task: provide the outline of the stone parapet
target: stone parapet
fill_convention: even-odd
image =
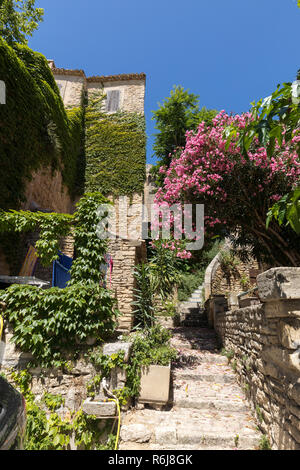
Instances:
[[[226,350],[234,353],[233,363],[238,375],[239,380],[247,393],[259,420],[261,429],[267,434],[274,448],[281,449],[300,449],[300,274],[300,268],[273,268],[258,276],[257,280],[259,297],[262,303],[235,310],[216,312],[214,326],[223,345]]]

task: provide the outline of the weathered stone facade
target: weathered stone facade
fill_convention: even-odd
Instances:
[[[246,262],[242,262],[237,256],[230,255],[231,243],[226,239],[224,246],[216,255],[208,266],[205,272],[204,283],[204,300],[207,306],[210,302],[209,310],[214,304],[210,301],[215,297],[224,296],[229,305],[234,306],[238,306],[240,302],[238,296],[239,294],[243,294],[243,299],[248,298],[257,294],[250,292],[256,285],[257,275],[265,270],[255,259],[251,258]]]
[[[119,328],[130,330],[133,324],[133,308],[131,304],[134,299],[134,289],[135,283],[133,273],[136,264],[146,257],[145,243],[142,236],[142,205],[144,201],[144,194],[134,194],[130,197],[113,200],[116,211],[116,227],[112,238],[109,242],[109,253],[112,258],[114,266],[108,282],[116,296],[119,310],[123,315],[119,322]],[[134,113],[144,114],[145,74],[124,74],[112,76],[99,76],[87,78],[83,70],[68,70],[56,67],[53,60],[48,62],[58,86],[66,109],[82,106],[84,94],[89,99],[94,92],[100,90],[106,93],[110,91],[119,91],[119,110]],[[42,168],[32,174],[31,180],[27,184],[25,194],[25,201],[21,209],[28,210],[48,210],[61,213],[74,213],[76,200],[72,200],[66,187],[64,186],[61,173],[57,171],[53,172],[51,168]],[[20,255],[20,267],[25,257],[29,244],[35,244],[38,237],[37,233],[27,235],[24,239],[24,249]],[[44,280],[51,282],[52,268],[45,268],[38,262],[35,275]],[[74,241],[71,236],[62,241],[61,250],[67,255],[73,257],[74,247]],[[0,252],[0,274],[18,274],[18,272],[11,272],[4,255]],[[128,202],[127,206],[122,203]]]
[[[126,112],[144,114],[145,84],[146,77],[144,73],[138,74],[125,74],[105,76],[100,76],[86,77],[84,70],[70,70],[62,68],[57,68],[53,60],[49,60],[48,62],[58,86],[65,106],[67,108],[77,107],[81,105],[84,93],[89,98],[96,92],[102,91],[105,94],[110,91],[119,91],[119,109]],[[106,104],[104,99],[104,108]]]
[[[218,310],[214,316],[214,326],[225,349],[234,353],[233,362],[237,372],[239,379],[252,403],[263,431],[267,433],[274,447],[280,449],[300,449],[300,268],[273,268],[258,276],[258,290],[261,304],[230,311]]]
[[[95,376],[99,375],[100,371],[86,358],[86,353],[93,351],[93,347],[82,345],[82,353],[79,358],[75,360],[70,357],[68,367],[48,369],[42,369],[39,367],[27,369],[32,377],[31,389],[37,401],[40,401],[45,393],[49,393],[55,395],[61,395],[65,402],[57,412],[64,418],[68,412],[77,411],[82,407],[84,401],[88,398],[88,385]],[[22,370],[28,368],[28,364],[33,360],[33,356],[29,353],[23,353],[17,348],[12,340],[13,332],[9,324],[6,322],[0,346],[0,369],[10,381],[12,370]],[[128,362],[130,353],[130,343],[124,343],[116,342],[105,344],[103,348],[103,354],[110,355],[121,350],[125,351],[124,361]],[[126,382],[126,373],[120,367],[112,370],[110,379],[108,376],[108,382],[112,389],[116,388],[120,389],[124,387]]]
[[[113,270],[107,274],[107,287],[112,289],[116,296],[118,308],[122,315],[119,319],[119,329],[128,331],[132,328],[134,320],[133,308],[135,281],[133,273],[136,264],[146,258],[146,252],[145,243],[142,239],[142,206],[144,199],[144,194],[134,194],[129,198],[124,197],[118,198],[108,197],[114,204],[116,215],[114,232],[108,242],[108,250],[113,262]],[[119,91],[118,110],[133,113],[144,114],[145,82],[145,74],[123,74],[111,76],[100,76],[86,77],[83,70],[68,70],[56,67],[53,61],[48,61],[58,85],[64,104],[66,108],[79,107],[82,103],[83,94],[89,101],[95,93],[100,91],[106,94],[111,91]],[[72,239],[65,240],[61,250],[66,254],[72,257]],[[103,100],[103,112],[105,109],[107,100]]]
[[[53,170],[50,167],[46,168],[42,168],[35,172],[31,176],[31,180],[26,184],[25,195],[26,202],[23,204],[22,209],[27,210],[32,210],[33,207],[38,207],[42,209],[60,213],[73,213],[75,206],[75,201],[71,198],[67,188],[63,183],[62,174],[58,171],[53,172]]]
[[[108,272],[107,279],[107,287],[111,289],[115,294],[118,308],[122,315],[118,320],[118,328],[121,330],[125,330],[130,331],[133,325],[134,319],[134,307],[132,304],[135,295],[134,290],[136,286],[134,275],[134,268],[137,264],[146,259],[146,249],[145,242],[132,241],[118,238],[114,240],[110,240],[108,251],[111,256],[113,261],[113,270],[111,276]]]
[[[259,271],[259,265],[255,260],[251,260],[249,263],[245,263],[241,262],[232,268],[227,270],[220,266],[216,270],[212,283],[211,291],[212,295],[223,294],[238,294],[244,291],[246,291],[252,287],[250,276],[251,276],[251,271]]]

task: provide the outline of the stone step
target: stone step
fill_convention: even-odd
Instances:
[[[227,432],[225,433],[220,430],[219,432],[208,432],[205,430],[202,431],[197,427],[190,428],[189,426],[186,426],[177,428],[176,435],[171,429],[164,432],[160,432],[156,437],[156,444],[164,444],[169,438],[169,442],[166,444],[187,445],[195,446],[194,448],[207,449],[213,447],[220,449],[227,447],[246,449],[254,449],[258,448],[260,437],[261,436],[249,433],[249,435],[242,435],[238,432],[234,433]]]
[[[258,448],[261,435],[240,387],[237,383],[235,374],[226,357],[219,354],[217,334],[211,329],[206,327],[202,328],[181,326],[172,328],[171,345],[176,348],[179,353],[179,359],[172,364],[170,403],[161,410],[146,405],[144,409],[130,410],[122,416],[120,450],[178,450],[252,450]],[[197,315],[195,321],[203,320],[203,310],[197,309]],[[187,312],[186,317],[192,321],[195,317]]]
[[[192,371],[187,371],[186,369],[181,372],[177,371],[173,371],[172,376],[175,383],[178,379],[182,380],[191,381],[199,381],[220,384],[235,383],[236,381],[235,376],[217,374],[201,373],[196,373]]]
[[[182,317],[187,320],[190,319],[196,319],[200,321],[206,321],[207,323],[207,317],[203,315],[198,312],[188,311],[190,312],[182,313],[181,316]]]
[[[197,308],[202,311],[204,311],[204,309],[201,305],[201,303],[195,300],[189,300],[185,302],[182,302],[180,305],[180,310],[185,309],[193,308]]]
[[[205,450],[209,451],[228,450],[253,450],[257,449],[257,446],[253,447],[242,447],[239,443],[239,447],[235,447],[235,443],[228,446],[223,446],[197,445],[199,446],[191,445],[176,444],[170,445],[162,445],[150,443],[123,442],[119,446],[119,450],[141,450],[160,451],[158,450],[165,451],[182,451]]]
[[[254,448],[258,444],[260,437],[260,433],[256,430],[255,422],[244,413],[221,412],[216,410],[197,410],[173,409],[169,411],[144,410],[135,414],[134,420],[134,424],[125,421],[121,428],[121,441],[157,444],[163,447],[177,445],[184,445],[201,446],[205,448],[213,446],[217,448],[232,447]]]
[[[239,412],[247,411],[248,409],[247,405],[242,402],[238,402],[233,401],[229,402],[226,400],[217,400],[214,398],[206,398],[202,399],[198,398],[190,398],[183,397],[179,395],[177,396],[175,395],[173,402],[173,406],[175,409],[184,408],[206,410],[211,410],[226,411],[234,413]]]
[[[206,327],[207,325],[207,321],[199,319],[195,319],[189,318],[191,319],[186,319],[181,322],[184,325],[182,326],[191,327]]]
[[[235,444],[227,446],[223,446],[199,445],[195,447],[195,445],[182,445],[182,444],[167,446],[160,446],[157,444],[150,444],[148,448],[148,450],[179,450],[177,451],[184,450],[189,451],[196,450],[216,451],[237,450],[254,450],[258,449],[256,444],[254,448],[252,447],[242,447],[239,443],[239,447],[235,447]],[[252,442],[248,444],[252,445]]]
[[[203,315],[203,311],[202,313],[199,308],[194,306],[195,307],[181,307],[179,310],[180,314],[192,314],[199,315],[199,316]]]
[[[172,400],[173,406],[175,409],[180,408],[188,408],[204,410],[204,409],[224,411],[225,412],[239,412],[243,411],[247,412],[248,408],[246,403],[245,398],[237,384],[219,384],[200,382],[187,382],[182,381],[173,385]]]
[[[181,349],[181,357],[184,358],[187,352],[189,357],[194,360],[194,362],[200,365],[203,364],[209,365],[210,364],[215,364],[221,366],[228,366],[228,359],[227,357],[216,354],[210,352],[204,353],[200,350],[195,349],[195,347],[191,344]]]

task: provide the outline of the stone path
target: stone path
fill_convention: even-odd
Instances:
[[[214,330],[206,328],[196,328],[181,327],[173,329],[172,345],[180,352],[180,359],[172,368],[172,388],[170,396],[170,403],[162,410],[149,408],[129,410],[122,418],[120,450],[159,450],[238,449],[257,449],[261,434],[257,429],[256,423],[244,398],[243,392],[238,385],[232,368],[228,365],[227,358],[219,354],[217,341]]]
[[[207,322],[205,315],[204,317],[203,296],[202,298],[203,284],[199,288],[194,291],[188,300],[181,302],[179,306],[180,320],[181,325],[189,327],[190,326],[197,327],[195,326],[201,327],[205,326]]]

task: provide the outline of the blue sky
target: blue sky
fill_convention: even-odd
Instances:
[[[87,75],[103,75],[145,72],[147,76],[145,109],[148,134],[147,161],[153,164],[152,150],[154,127],[151,111],[157,109],[158,103],[168,96],[173,85],[180,85],[200,96],[200,106],[238,113],[249,109],[251,101],[267,96],[273,91],[278,83],[294,80],[297,71],[300,67],[300,10],[297,6],[297,0],[168,0],[37,0],[36,5],[45,8],[44,21],[29,42],[30,47],[53,59],[58,67],[84,69]]]

